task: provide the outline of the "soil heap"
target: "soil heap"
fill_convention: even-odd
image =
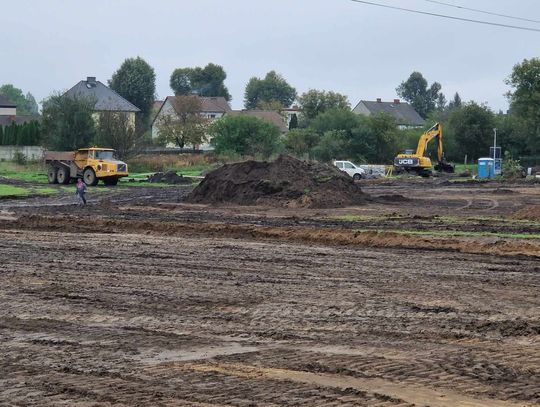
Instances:
[[[158,172],[148,177],[148,182],[153,183],[181,184],[192,184],[191,179],[182,176],[173,171],[167,171],[166,173]]]
[[[309,163],[289,156],[283,155],[273,162],[248,161],[226,165],[207,174],[204,180],[188,196],[187,201],[193,203],[230,203],[242,205],[266,205],[278,207],[294,207],[329,208],[363,204],[368,196],[362,192],[360,188],[350,176],[333,166],[319,163]]]

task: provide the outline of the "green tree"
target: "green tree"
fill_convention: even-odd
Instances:
[[[235,153],[244,156],[260,156],[263,158],[267,158],[280,151],[281,146],[280,141],[280,131],[278,127],[272,124],[255,117],[238,115],[239,116],[225,116],[214,122],[210,127],[211,143],[215,148],[215,152],[219,154]]]
[[[208,119],[201,115],[202,105],[200,98],[196,96],[178,96],[175,98],[170,98],[171,102],[174,106],[175,113],[171,114],[166,114],[161,117],[158,124],[159,136],[159,141],[164,144],[173,143],[182,148],[188,145],[195,147],[207,141]]]
[[[427,118],[430,113],[435,110],[441,87],[440,83],[434,82],[429,88],[427,81],[420,72],[415,71],[410,75],[408,79],[400,84],[396,89],[398,95],[411,104],[414,108],[423,118]]]
[[[33,95],[28,92],[25,97],[21,89],[15,87],[11,84],[5,84],[0,87],[0,95],[3,95],[13,103],[17,105],[17,115],[38,115],[38,106],[36,101]]]
[[[170,86],[176,96],[187,96],[192,93],[191,76],[192,68],[177,68],[172,72],[170,79]]]
[[[92,116],[94,111],[95,100],[84,98],[72,98],[57,94],[50,97],[43,102],[42,121],[42,127],[43,141],[48,148],[58,150],[73,150],[91,145],[94,140],[96,132],[95,124]]]
[[[461,107],[462,105],[462,101],[460,96],[458,92],[456,92],[452,101],[449,102],[448,107],[447,105],[448,110],[450,110]]]
[[[532,154],[540,154],[540,58],[533,58],[529,60],[525,59],[522,63],[515,65],[510,76],[506,82],[514,89],[507,94],[511,105],[511,112],[526,123],[526,145]]]
[[[285,150],[290,153],[298,157],[312,159],[313,157],[313,149],[322,137],[311,129],[303,129],[295,128],[288,132],[284,139]]]
[[[291,87],[283,77],[274,71],[269,71],[263,79],[252,77],[247,84],[245,91],[245,98],[244,102],[246,109],[253,109],[260,108],[261,102],[270,102],[274,101],[279,103],[282,107],[290,107],[296,97],[296,90],[292,86]]]
[[[298,102],[302,110],[303,115],[309,120],[313,119],[318,115],[332,109],[341,109],[343,110],[350,109],[350,105],[347,96],[331,91],[321,91],[312,89],[298,97]]]
[[[469,102],[454,110],[450,115],[448,126],[444,137],[454,138],[456,143],[456,149],[455,154],[458,156],[449,158],[462,158],[467,154],[468,158],[471,162],[476,159],[489,154],[489,148],[492,144],[493,138],[493,130],[495,127],[495,114],[486,106],[480,105],[474,102]]]
[[[148,128],[149,120],[155,98],[155,74],[154,69],[143,59],[139,57],[135,58],[129,58],[125,60],[117,71],[113,73],[112,77],[108,82],[108,86],[141,110],[137,117],[136,124],[137,128],[146,130]]]
[[[127,114],[120,112],[112,112],[108,111],[99,113],[96,131],[95,143],[101,147],[110,148],[114,149],[118,158],[123,159],[128,157],[139,147],[138,143],[141,139],[141,133],[137,133],[136,129],[131,124]]]
[[[227,76],[223,67],[217,64],[209,63],[203,68],[199,67],[191,68],[179,68],[174,70],[170,79],[170,86],[176,96],[196,94],[200,96],[217,97],[224,97],[227,101],[231,101],[231,96],[224,82]]]
[[[313,149],[312,154],[318,160],[327,162],[338,158],[346,157],[349,153],[349,140],[346,131],[342,130],[329,130],[324,133],[317,144]]]

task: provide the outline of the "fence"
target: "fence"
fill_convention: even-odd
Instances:
[[[41,160],[45,151],[43,147],[37,146],[0,146],[0,160],[6,161],[13,160],[17,151],[21,152],[28,160]]]

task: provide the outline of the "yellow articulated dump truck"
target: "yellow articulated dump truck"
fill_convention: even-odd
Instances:
[[[68,152],[48,151],[44,154],[45,162],[49,165],[48,172],[48,182],[52,184],[58,183],[63,184],[67,184],[72,180],[78,178],[82,178],[85,183],[90,186],[96,186],[100,179],[107,185],[117,185],[119,178],[128,176],[128,171],[127,164],[114,158],[114,149],[91,147]]]

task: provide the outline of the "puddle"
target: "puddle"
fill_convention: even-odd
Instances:
[[[158,364],[170,362],[176,362],[200,360],[209,359],[218,356],[226,356],[230,355],[254,352],[261,350],[261,347],[249,346],[244,346],[239,343],[229,343],[222,346],[207,346],[182,350],[167,350],[154,353],[148,352],[141,355],[136,358],[140,361],[147,364]]]

